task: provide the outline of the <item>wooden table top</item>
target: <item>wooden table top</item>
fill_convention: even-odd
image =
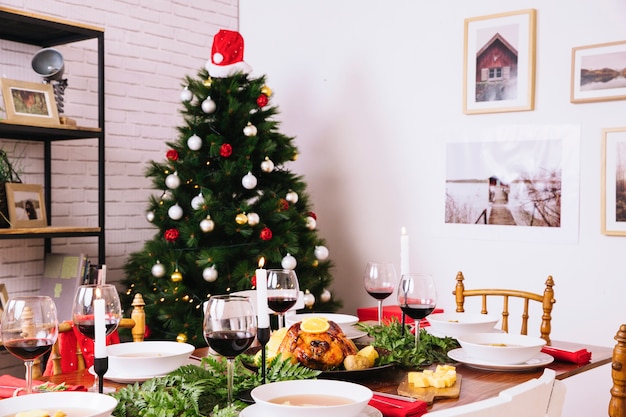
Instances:
[[[459,398],[453,399],[436,399],[430,411],[454,407],[497,396],[501,391],[540,376],[544,368],[521,372],[480,370],[461,364],[457,364],[457,373],[462,376],[461,394]],[[553,342],[554,345],[564,348],[579,349],[583,347],[592,352],[592,359],[589,363],[581,365],[557,361],[551,363],[547,367],[556,371],[556,378],[562,380],[611,362],[612,348],[606,347],[592,346],[562,342]],[[390,368],[361,383],[374,390],[396,394],[398,386],[407,371]],[[91,386],[95,378],[86,370],[64,374],[40,378],[55,383],[67,382],[66,384]],[[208,354],[208,348],[201,348],[194,351],[194,356],[203,357]],[[118,389],[127,385],[105,380],[105,385]]]

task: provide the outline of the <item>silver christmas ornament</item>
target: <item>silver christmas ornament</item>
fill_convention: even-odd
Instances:
[[[247,221],[250,226],[254,226],[258,224],[260,222],[260,218],[258,214],[253,212],[254,213],[249,213],[247,216]]]
[[[180,185],[180,178],[177,174],[177,172],[174,172],[174,173],[167,176],[165,180],[165,182],[166,186],[170,189],[177,189]]]
[[[274,165],[274,164],[270,159],[266,157],[264,161],[262,161],[261,166],[261,170],[264,172],[269,173],[273,171],[275,166]]]
[[[192,97],[193,99],[193,95],[192,92],[187,88],[189,87],[186,87],[181,91],[180,96],[181,101],[186,102],[191,101]]]
[[[155,217],[155,216],[154,212],[151,211],[146,213],[146,217],[147,221],[152,222],[154,221]]]
[[[203,232],[207,233],[213,231],[214,229],[215,224],[213,220],[211,220],[210,216],[206,216],[208,217],[204,219],[200,222],[200,227]]]
[[[176,203],[175,205],[171,206],[168,210],[168,216],[173,220],[180,220],[183,216],[183,211],[181,207]]]
[[[257,178],[250,172],[248,172],[242,179],[242,183],[243,187],[250,190],[255,188],[257,184]]]
[[[306,227],[310,230],[314,230],[316,227],[316,219],[310,216],[309,215],[306,219]]]
[[[297,261],[296,258],[289,254],[287,254],[281,261],[281,266],[285,269],[291,270],[295,269],[297,265]]]
[[[211,266],[204,269],[202,273],[203,279],[207,282],[215,282],[218,276],[218,272],[215,267],[216,266]]]
[[[165,274],[165,267],[158,261],[154,264],[151,269],[151,272],[154,277],[160,278],[164,276]]]
[[[330,302],[332,295],[329,290],[325,288],[320,295],[320,301],[324,303]]]
[[[199,210],[205,204],[205,200],[201,192],[191,200],[191,207],[195,210]]]
[[[299,198],[298,194],[296,192],[292,191],[291,191],[287,193],[285,199],[289,202],[293,204],[297,203]]]
[[[201,149],[202,145],[202,139],[198,136],[195,134],[190,137],[189,137],[187,141],[187,145],[190,150],[197,151]]]
[[[210,97],[206,97],[208,98],[204,100],[201,105],[202,111],[208,114],[209,114],[213,113],[216,109],[216,104]]]
[[[307,290],[303,297],[303,300],[306,307],[311,308],[315,303],[315,296],[312,294]]]
[[[316,246],[314,250],[314,254],[317,259],[321,261],[322,261],[326,260],[329,256],[329,250],[324,246]]]
[[[244,127],[243,131],[244,135],[248,137],[252,137],[257,135],[257,128],[253,125],[250,123],[249,123]]]

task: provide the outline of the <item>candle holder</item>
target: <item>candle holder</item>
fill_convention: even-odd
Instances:
[[[98,393],[102,394],[104,387],[104,376],[108,369],[108,357],[104,357],[102,358],[94,358],[94,371],[97,376],[98,380]]]
[[[266,384],[266,350],[265,348],[270,338],[270,328],[268,327],[266,328],[257,328],[257,339],[261,347],[261,366],[262,384]]]

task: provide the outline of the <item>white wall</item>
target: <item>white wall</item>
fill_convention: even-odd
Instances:
[[[367,260],[390,259],[399,267],[399,236],[402,225],[409,230],[411,270],[431,272],[437,280],[443,308],[454,309],[452,294],[456,272],[462,269],[469,287],[513,287],[541,292],[547,275],[554,276],[556,299],[552,330],[553,338],[610,346],[619,324],[626,321],[624,298],[626,283],[622,261],[626,238],[601,235],[600,225],[601,128],[626,125],[624,101],[583,104],[569,103],[572,47],[626,39],[626,4],[619,0],[600,0],[596,2],[541,1],[445,0],[436,2],[352,0],[336,1],[240,0],[240,29],[246,41],[246,60],[258,74],[266,74],[281,112],[282,131],[296,137],[301,154],[293,169],[305,176],[318,218],[318,227],[336,264],[333,293],[344,300],[345,312],[354,313],[358,307],[376,304],[360,287],[361,273]],[[444,140],[452,130],[511,125],[572,125],[580,128],[579,205],[578,233],[572,242],[518,241],[504,235],[489,239],[443,237],[436,221],[442,208],[443,185],[439,180]],[[462,112],[464,18],[529,8],[537,9],[536,105],[534,111],[464,116]],[[594,414],[577,414],[581,404],[568,402],[565,415],[606,415],[610,375],[606,369],[591,385],[599,391]]]

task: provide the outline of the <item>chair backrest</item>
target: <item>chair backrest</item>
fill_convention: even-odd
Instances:
[[[428,417],[535,417],[558,416],[558,414],[547,414],[555,381],[555,372],[550,369],[545,369],[543,375],[539,378],[532,379],[519,385],[503,391],[496,397],[453,408],[428,413]]]
[[[130,329],[133,342],[141,342],[144,340],[145,328],[145,313],[144,309],[145,303],[141,294],[137,293],[134,297],[132,304],[133,308],[130,318],[121,318],[118,328]],[[57,338],[57,342],[53,346],[50,358],[52,363],[52,374],[57,375],[62,373],[61,359],[62,361],[59,345],[59,341]],[[76,349],[76,362],[78,370],[85,369],[85,362],[81,346],[77,344]],[[64,322],[59,324],[59,334],[72,331],[72,322]],[[40,376],[40,366],[33,366],[33,378]]]
[[[482,297],[482,303],[481,314],[488,314],[488,310],[487,301],[488,297],[500,297],[502,301],[502,328],[505,332],[509,332],[509,299],[512,297],[523,300],[523,309],[521,317],[521,326],[520,333],[524,335],[528,335],[528,325],[530,301],[535,301],[540,303],[543,311],[540,329],[540,336],[550,345],[551,319],[551,314],[554,303],[556,302],[553,289],[554,283],[552,276],[548,276],[543,294],[511,289],[465,289],[464,282],[464,276],[460,270],[456,277],[456,285],[453,294],[455,295],[457,312],[464,312],[465,299],[468,297]]]
[[[610,417],[626,417],[626,324],[622,324],[619,329],[615,337],[617,344],[614,346],[612,359],[611,370],[612,379],[611,398],[609,404],[608,413]]]

